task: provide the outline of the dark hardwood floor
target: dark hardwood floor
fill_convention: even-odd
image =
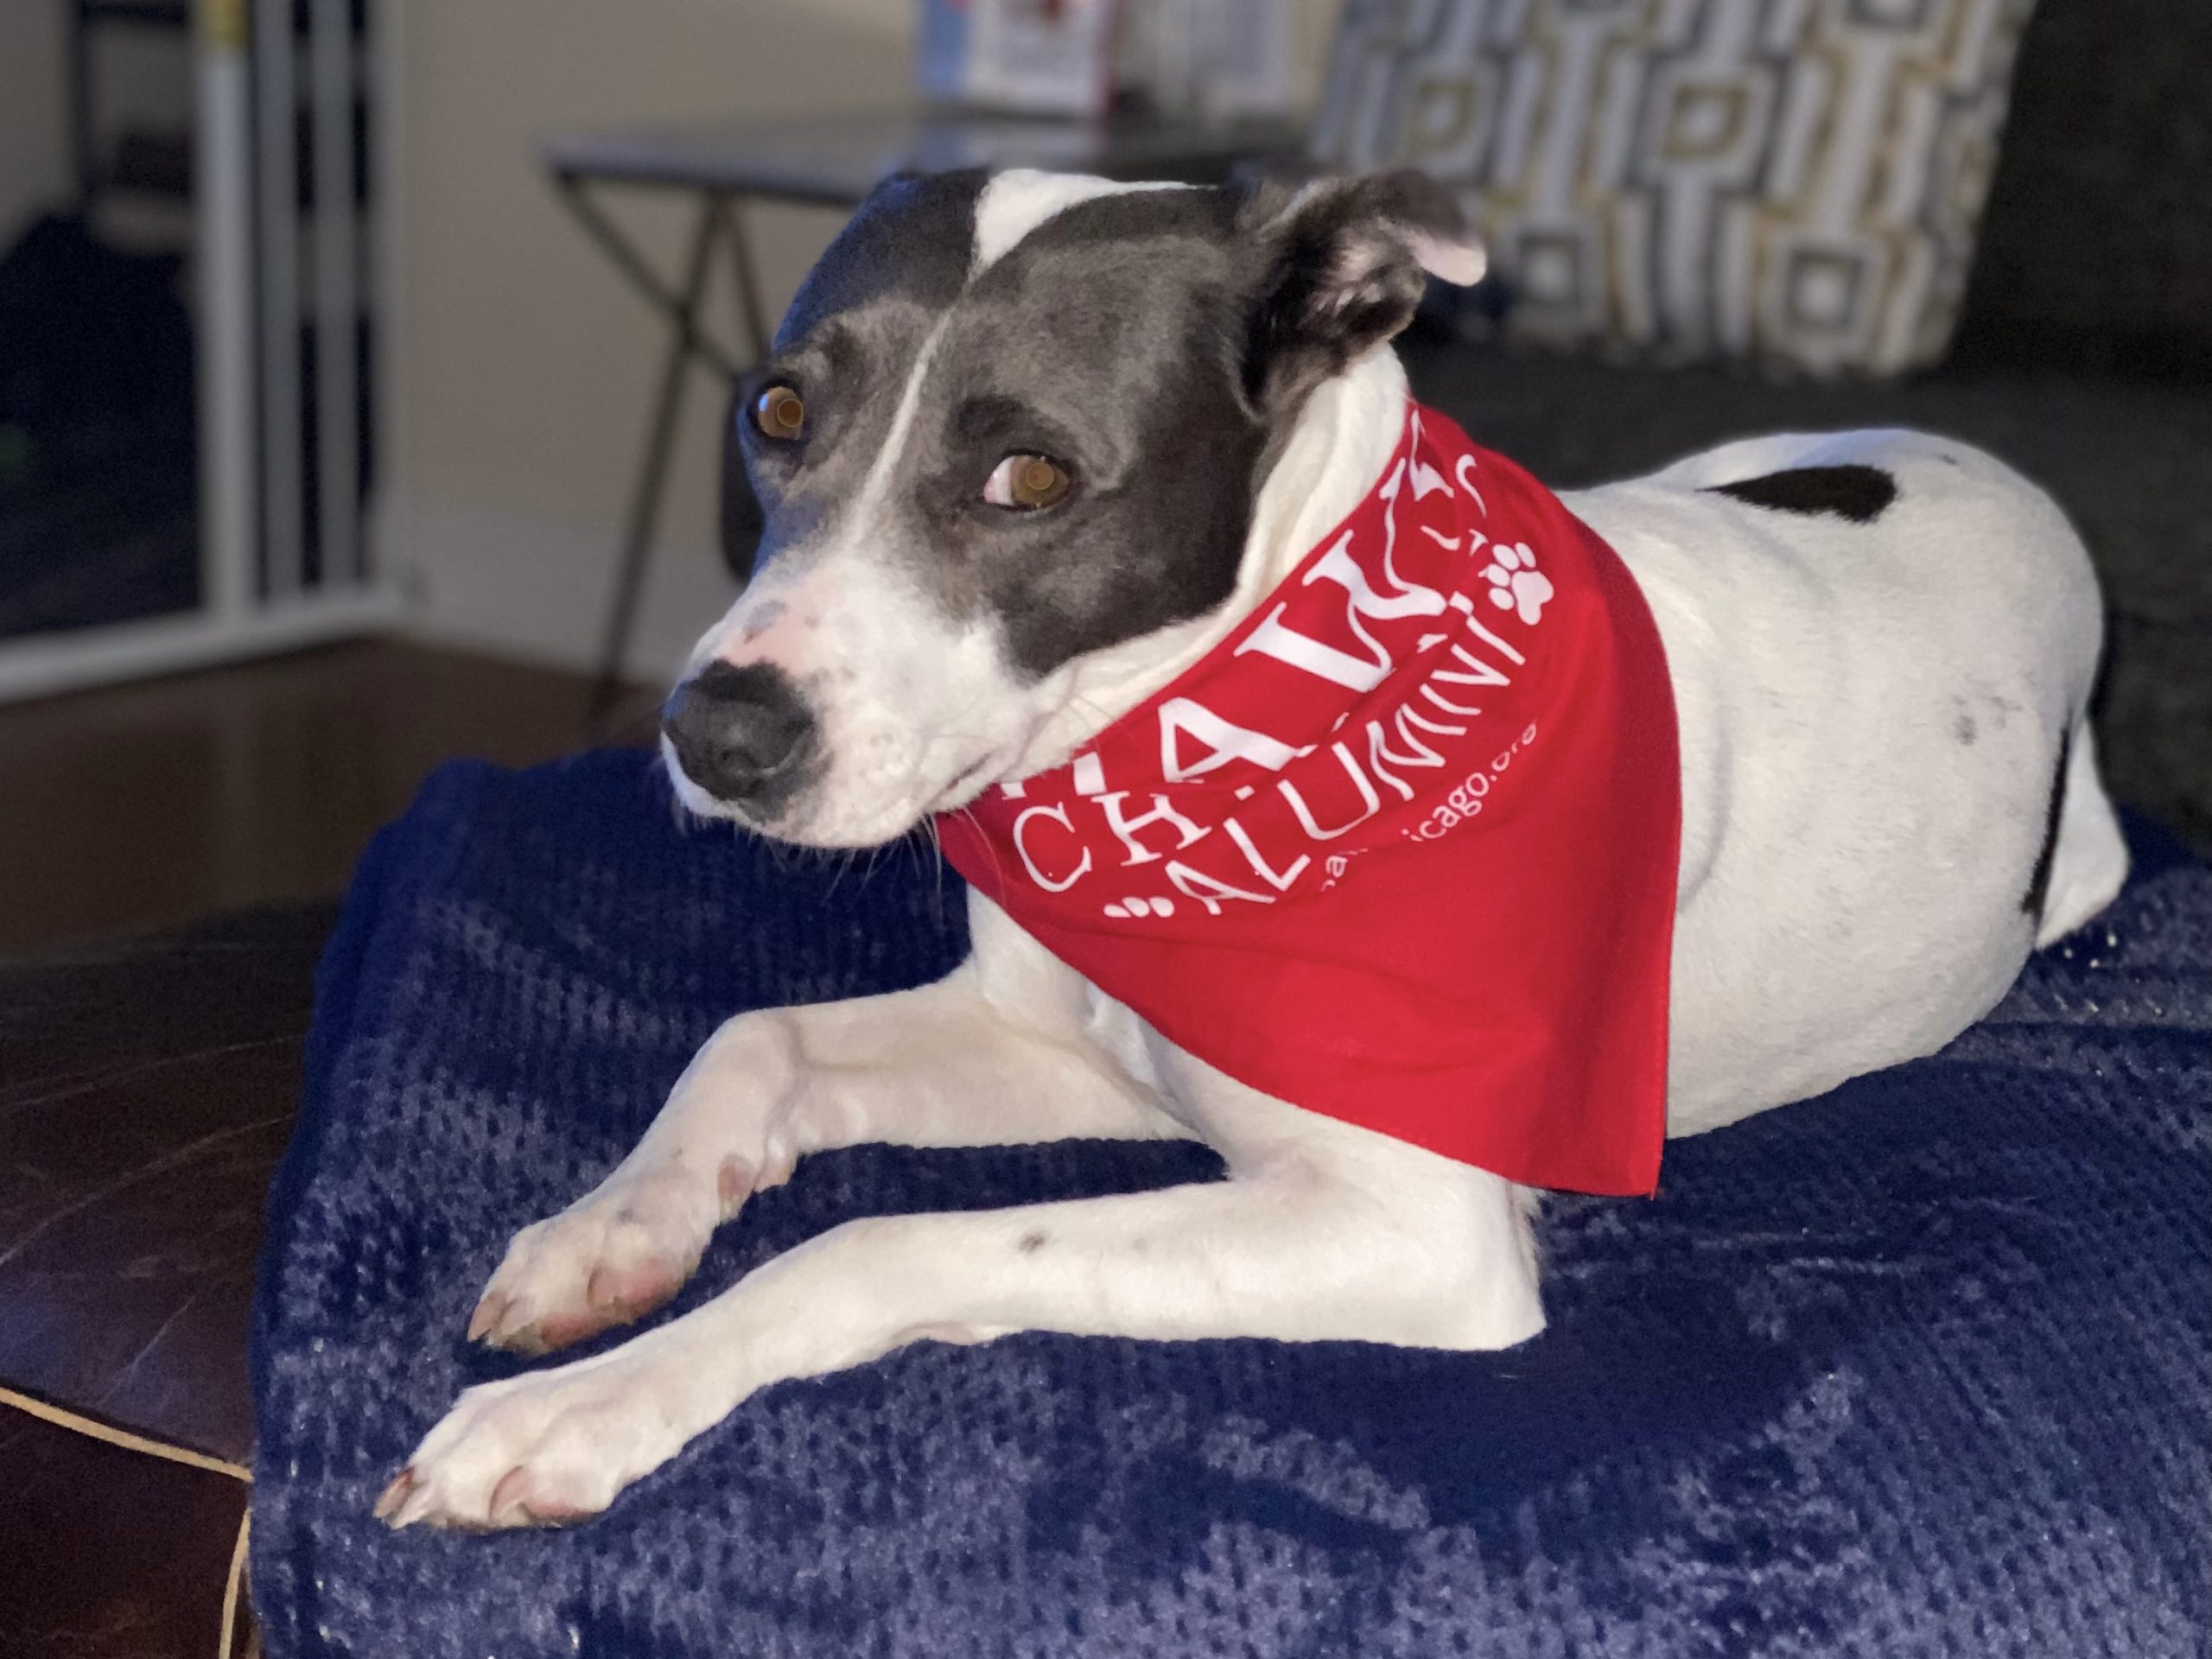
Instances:
[[[650,738],[654,693],[641,690],[604,721],[594,721],[588,677],[474,653],[376,640],[0,709],[0,957],[177,923],[244,906],[338,895],[373,830],[399,812],[436,764],[462,755],[524,766],[594,745]]]

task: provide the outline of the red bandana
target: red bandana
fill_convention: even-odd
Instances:
[[[1409,405],[1406,433],[1377,486],[1228,639],[1061,767],[988,791],[969,811],[939,819],[944,852],[959,872],[1060,958],[1188,1052],[1262,1092],[1535,1185],[1625,1195],[1655,1188],[1664,1126],[1669,956],[1681,817],[1674,705],[1662,646],[1641,594],[1613,551],[1537,482],[1432,411]]]

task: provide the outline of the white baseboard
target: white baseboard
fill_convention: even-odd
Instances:
[[[372,585],[364,588],[303,594],[227,613],[193,612],[100,627],[28,636],[0,643],[0,702],[27,699],[152,675],[180,671],[395,629],[406,614],[405,595],[397,586]]]

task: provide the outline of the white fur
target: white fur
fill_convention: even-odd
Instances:
[[[1471,240],[1454,243],[1425,234],[1418,234],[1410,238],[1413,251],[1422,268],[1443,280],[1461,286],[1473,286],[1482,280],[1487,270],[1486,251]]]
[[[804,681],[831,772],[822,786],[809,791],[801,816],[777,824],[785,837],[821,846],[870,847],[897,837],[936,807],[948,784],[1001,750],[1010,753],[1024,727],[1020,710],[987,704],[988,690],[1007,678],[995,634],[984,627],[957,628],[905,577],[889,549],[882,509],[945,328],[941,321],[925,340],[907,375],[882,447],[827,543],[771,565],[696,649],[686,677],[715,658],[734,663],[774,662]],[[664,736],[662,749],[678,798],[696,816],[744,820],[741,812],[702,791],[684,774]]]
[[[1647,479],[1562,498],[1622,556],[1649,602],[1667,650],[1681,738],[1684,828],[1674,970],[1670,1127],[1678,1135],[1712,1128],[1939,1047],[1999,1000],[2037,930],[2020,906],[2039,845],[2059,735],[2079,721],[2096,664],[2101,623],[2093,575],[2076,537],[2050,499],[1999,462],[1964,445],[1905,431],[1763,437],[1695,455]],[[2092,738],[2081,724],[2049,911],[2054,938],[2108,901],[2126,868],[2118,828],[2094,776]],[[1871,526],[1833,517],[1746,512],[1708,486],[1796,467],[1877,466],[1897,480],[1899,499]]]
[[[894,517],[884,510],[944,331],[942,322],[917,353],[880,452],[855,500],[839,512],[823,543],[790,550],[749,585],[695,652],[690,671],[716,658],[735,665],[772,662],[806,687],[828,766],[791,815],[766,826],[781,838],[830,849],[870,847],[906,831],[925,811],[960,804],[986,779],[1026,777],[1059,760],[1078,742],[1211,649],[1365,491],[1394,449],[1406,385],[1387,346],[1310,394],[1259,497],[1233,597],[1214,613],[1138,640],[1079,658],[1032,684],[1017,683],[988,628],[957,629],[899,573]],[[1187,188],[1014,169],[994,176],[978,194],[969,279],[1057,214],[1081,202],[1141,190]],[[1439,272],[1479,275],[1479,247],[1418,238],[1421,258]],[[697,815],[747,821],[742,810],[699,791],[671,764],[677,794]]]
[[[829,543],[771,563],[700,643],[687,673],[716,658],[737,664],[771,661],[808,686],[830,770],[791,817],[773,826],[781,837],[823,847],[872,847],[906,831],[925,811],[958,804],[979,788],[953,789],[963,777],[1021,778],[1059,762],[1081,741],[1214,647],[1367,490],[1395,448],[1406,386],[1394,355],[1384,346],[1309,396],[1255,504],[1246,552],[1230,600],[1213,613],[1155,634],[1079,658],[1030,685],[1017,684],[988,629],[957,629],[900,575],[880,508],[937,342],[933,334],[910,372],[886,442],[854,505],[839,517]],[[673,763],[668,769],[680,799],[697,815],[743,820],[741,811],[697,789]]]
[[[973,270],[980,271],[992,264],[1048,219],[1078,203],[1106,196],[1137,192],[1192,188],[1178,183],[1115,181],[1096,176],[1046,173],[1027,169],[1010,169],[994,175],[977,196],[975,222]]]
[[[1392,228],[1426,272],[1458,286],[1471,287],[1481,281],[1488,270],[1487,252],[1471,227],[1463,227],[1453,238],[1398,224]],[[1313,198],[1337,187],[1333,181],[1324,180],[1311,182],[1297,192],[1269,223],[1278,225],[1289,219]],[[1356,245],[1347,251],[1351,267],[1339,274],[1357,279],[1373,261],[1374,248],[1362,249]]]
[[[693,1268],[712,1229],[810,1151],[874,1141],[946,1147],[1078,1136],[1199,1135],[1228,1161],[1225,1183],[983,1212],[850,1222],[752,1273],[709,1304],[597,1357],[471,1389],[425,1440],[385,1503],[395,1522],[512,1525],[593,1513],[767,1382],[855,1365],[918,1338],[977,1342],[1024,1328],[1123,1336],[1363,1339],[1467,1350],[1513,1344],[1542,1326],[1527,1193],[1486,1173],[1256,1094],[1167,1044],[976,898],[972,959],[942,983],[885,998],[741,1015],[701,1052],[645,1139],[592,1194],[516,1237],[479,1311],[486,1335],[519,1346],[579,1322],[607,1324],[672,1290]],[[1666,646],[1681,733],[1685,823],[1675,962],[1670,1131],[1694,1133],[1933,1048],[1995,1001],[2037,929],[2021,907],[2060,731],[2080,716],[2099,645],[2096,595],[2079,543],[2047,499],[1995,462],[1962,446],[1902,433],[1865,433],[1732,444],[1637,481],[1567,498],[1624,557],[1649,601]],[[1015,721],[1008,766],[1046,766],[1206,650],[1373,481],[1395,438],[1404,382],[1385,351],[1316,396],[1260,502],[1235,601],[1218,615],[1071,666]],[[2117,890],[2126,860],[2083,725],[2078,728],[2043,937],[2084,921]],[[1712,484],[1849,459],[1892,471],[1904,493],[1873,525],[1747,509],[1705,492]]]
[[[1063,1138],[1203,1136],[1229,1163],[1227,1183],[969,1214],[907,1216],[848,1223],[754,1272],[709,1304],[596,1358],[470,1389],[414,1454],[392,1520],[511,1525],[594,1511],[767,1382],[849,1367],[917,1338],[977,1342],[1026,1328],[1173,1339],[1238,1335],[1484,1349],[1524,1340],[1542,1325],[1523,1196],[1496,1176],[1257,1095],[1157,1039],[1117,1005],[1104,1002],[988,904],[973,900],[976,956],[944,982],[887,997],[744,1015],[726,1025],[689,1069],[645,1140],[604,1183],[569,1211],[519,1235],[486,1292],[498,1340],[584,1306],[595,1274],[622,1273],[644,1300],[688,1277],[715,1224],[810,1152],[876,1140],[940,1147]]]

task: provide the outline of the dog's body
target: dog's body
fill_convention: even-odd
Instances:
[[[1853,1076],[1933,1051],[1989,1009],[2013,981],[2029,948],[2073,930],[2110,900],[2125,873],[2125,849],[2097,779],[2085,710],[2101,632],[2096,588],[2077,538],[2050,500],[2001,464],[1961,444],[1908,433],[1876,431],[1749,440],[1694,456],[1648,479],[1563,498],[1622,555],[1651,606],[1665,642],[1681,732],[1684,821],[1671,1018],[1670,1132],[1694,1133],[1825,1090]],[[1833,505],[1808,512],[1747,505],[1720,487],[1844,467],[1891,480],[1895,499],[1860,523]]]
[[[806,396],[808,451],[785,458],[748,437],[776,559],[707,639],[670,719],[671,769],[688,804],[813,844],[862,844],[1059,760],[1225,637],[1370,486],[1390,452],[1408,394],[1387,340],[1409,313],[1421,266],[1471,275],[1448,213],[1400,181],[1255,203],[1198,191],[1135,197],[1096,181],[1007,176],[921,187],[861,217],[792,308],[769,378]],[[917,1338],[976,1341],[1026,1328],[1157,1338],[1353,1338],[1474,1350],[1518,1343],[1542,1326],[1528,1194],[1493,1174],[1256,1093],[1166,1042],[976,898],[971,959],[944,982],[890,996],[741,1016],[701,1052],[645,1140],[592,1194],[519,1235],[485,1294],[471,1333],[528,1352],[560,1345],[657,1306],[690,1274],[714,1228],[810,1151],[874,1141],[945,1147],[1071,1137],[1199,1136],[1224,1155],[1224,1183],[1001,1211],[855,1221],[763,1268],[700,1309],[591,1360],[473,1389],[427,1440],[379,1506],[397,1522],[512,1525],[590,1515],[762,1385],[852,1365]],[[2033,945],[2078,926],[2118,890],[2126,860],[2083,718],[2101,636],[2096,590],[2079,542],[2047,499],[1994,461],[1948,440],[1882,432],[1764,438],[1707,452],[1646,479],[1562,498],[1634,574],[1665,644],[1681,741],[1682,824],[1672,984],[1669,1132],[1694,1134],[1938,1047],[1997,1001]],[[1227,291],[1261,318],[1225,391],[1184,385],[1185,402],[1218,399],[1217,453],[1183,470],[1082,405],[1164,370],[1116,338],[1076,344],[1094,378],[1071,407],[957,378],[976,310],[1017,357],[1065,355],[1019,308],[1065,257],[1107,265],[1173,337],[1182,300]],[[1030,430],[1058,435],[1096,499],[1039,544],[958,503],[932,543],[932,480],[951,475],[1005,507],[995,454],[1034,461]],[[1172,505],[1138,553],[1120,508],[1132,482]],[[1118,588],[1043,547],[1105,548],[1136,571]],[[836,392],[858,378],[873,415],[841,439]],[[1114,265],[1118,245],[1147,238],[1142,264]]]

